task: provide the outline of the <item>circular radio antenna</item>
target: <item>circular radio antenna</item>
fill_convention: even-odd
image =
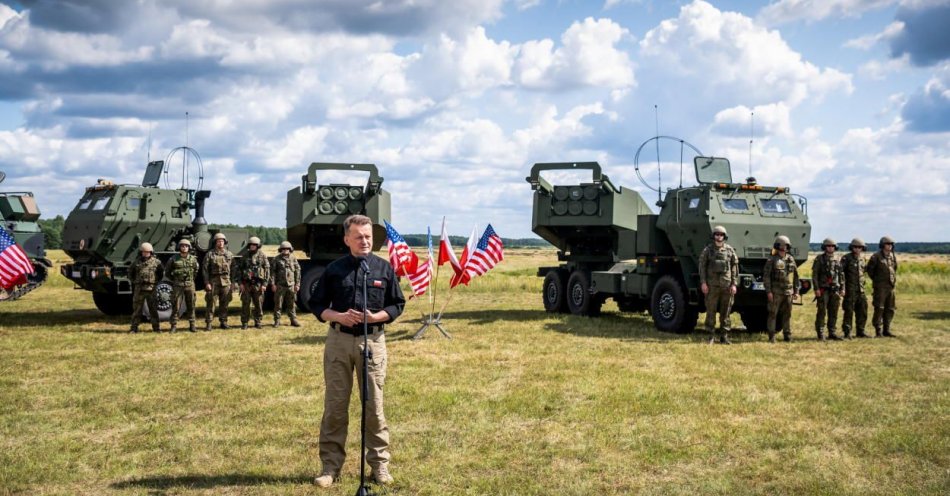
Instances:
[[[190,147],[185,146],[175,148],[169,152],[165,159],[165,167],[163,172],[165,177],[165,187],[169,188],[169,172],[173,166],[172,161],[178,153],[181,155],[180,167],[181,173],[181,183],[178,189],[188,189],[201,190],[203,182],[203,164],[197,151]],[[196,185],[193,189],[191,184],[194,177]],[[196,172],[192,173],[192,166],[194,166]],[[177,164],[173,165],[177,168]]]
[[[683,151],[687,147],[693,151],[699,156],[703,155],[699,149],[682,139],[672,136],[658,135],[648,139],[641,144],[637,150],[634,160],[636,174],[642,184],[650,190],[662,193],[662,187],[660,169],[659,146],[660,140],[665,140],[672,141],[679,144],[680,150],[681,182],[682,180]],[[657,162],[658,184],[654,186],[648,183],[642,175],[639,164],[641,153],[647,145],[655,142],[657,153]]]

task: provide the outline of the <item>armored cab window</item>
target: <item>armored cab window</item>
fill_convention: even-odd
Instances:
[[[786,199],[763,199],[760,203],[764,212],[770,213],[787,214],[791,212],[790,207]]]
[[[102,197],[95,201],[95,202],[92,209],[96,211],[105,209],[105,208],[108,204],[111,198],[109,197]]]
[[[141,199],[136,197],[131,197],[127,199],[127,208],[130,209],[139,209],[141,204]]]
[[[747,201],[745,199],[737,198],[731,199],[723,199],[722,202],[725,211],[746,211],[749,209]]]
[[[86,199],[81,201],[77,209],[86,209],[91,205],[92,201],[91,197],[90,199]]]
[[[694,209],[698,208],[700,202],[700,198],[691,198],[689,201],[688,208],[690,209]]]

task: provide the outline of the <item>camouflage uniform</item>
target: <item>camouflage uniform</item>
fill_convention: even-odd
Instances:
[[[200,268],[195,256],[189,253],[183,257],[180,253],[173,256],[165,265],[165,276],[173,283],[172,302],[172,310],[170,321],[172,332],[176,329],[179,312],[179,302],[183,297],[186,309],[184,316],[189,320],[189,331],[195,332],[195,276]]]
[[[840,305],[844,278],[839,260],[834,253],[823,252],[814,259],[812,266],[812,281],[816,292],[817,310],[815,324],[816,333],[819,340],[824,340],[823,328],[825,324],[825,318],[827,313],[827,323],[828,337],[832,339],[839,339],[836,334],[837,318]]]
[[[890,336],[890,326],[896,310],[896,275],[898,268],[898,262],[893,251],[886,256],[882,250],[873,254],[867,264],[866,271],[872,282],[873,291],[872,302],[874,309],[872,320],[876,336]]]
[[[766,262],[763,273],[763,282],[766,291],[772,294],[772,300],[768,305],[768,321],[767,325],[770,341],[774,340],[777,322],[780,321],[784,339],[789,342],[791,338],[790,321],[791,317],[793,296],[797,294],[797,289],[799,282],[799,277],[795,260],[788,252],[783,256],[775,252]]]
[[[273,259],[271,267],[271,284],[276,285],[274,296],[274,326],[279,325],[281,312],[286,311],[293,325],[299,325],[296,314],[295,302],[296,298],[296,292],[299,287],[301,279],[301,269],[299,263],[291,252],[290,254],[281,254]]]
[[[231,281],[230,276],[234,256],[227,248],[220,250],[216,249],[208,252],[204,259],[202,267],[202,273],[205,283],[211,285],[211,290],[205,292],[206,310],[205,320],[206,324],[206,329],[210,330],[213,317],[216,312],[222,329],[227,328],[228,306],[232,297]]]
[[[255,254],[249,253],[237,263],[241,289],[242,312],[241,317],[242,327],[246,326],[251,316],[251,305],[253,302],[253,316],[256,328],[260,326],[263,315],[262,307],[264,294],[264,285],[269,281],[270,264],[265,254],[259,249]]]
[[[131,332],[137,332],[142,316],[143,307],[148,303],[150,321],[153,331],[159,332],[159,320],[154,292],[155,286],[161,279],[162,267],[161,261],[153,255],[147,258],[139,256],[129,269],[129,278],[133,285],[133,301],[131,323]]]
[[[843,331],[846,338],[850,337],[852,328],[852,319],[854,323],[854,327],[857,337],[868,337],[865,333],[865,327],[867,319],[868,305],[864,285],[864,279],[866,267],[866,262],[862,254],[848,253],[841,258],[841,266],[844,277],[845,293],[843,300]]]
[[[700,282],[708,285],[708,291],[705,297],[706,313],[705,328],[712,338],[715,338],[715,319],[718,311],[719,317],[721,339],[724,343],[728,338],[728,334],[731,328],[730,314],[734,298],[730,288],[738,283],[738,258],[734,250],[730,245],[723,243],[722,247],[716,247],[715,243],[711,243],[704,248],[699,258],[699,268]]]

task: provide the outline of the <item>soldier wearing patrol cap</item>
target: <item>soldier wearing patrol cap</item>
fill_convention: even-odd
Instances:
[[[849,253],[843,256],[840,263],[844,277],[845,292],[843,299],[843,320],[842,327],[845,339],[851,339],[852,321],[854,322],[854,329],[858,338],[866,338],[870,337],[865,333],[865,327],[867,320],[868,305],[864,287],[865,279],[866,261],[863,255],[866,248],[864,241],[860,238],[854,238],[849,245]]]
[[[738,273],[738,258],[733,248],[725,242],[729,237],[724,226],[715,226],[712,231],[712,242],[705,247],[699,258],[699,272],[702,292],[705,296],[706,313],[705,328],[710,334],[710,344],[716,343],[715,324],[716,314],[719,314],[720,335],[719,342],[726,344],[731,344],[728,336],[731,326],[730,315],[734,297],[737,291]]]
[[[271,271],[271,287],[274,294],[274,327],[279,327],[281,312],[286,311],[293,327],[301,327],[296,314],[296,293],[300,290],[301,272],[300,264],[294,256],[291,242],[283,241],[279,246],[279,255],[272,260]]]
[[[189,332],[195,332],[195,276],[200,268],[197,259],[191,252],[191,242],[187,239],[181,239],[178,244],[179,253],[169,259],[165,267],[165,277],[171,281],[173,287],[172,298],[172,312],[170,318],[171,332],[175,332],[179,313],[179,303],[182,299],[185,304],[185,316],[189,322]]]
[[[791,245],[788,237],[781,235],[776,237],[771,256],[766,262],[763,272],[763,284],[767,293],[768,305],[768,318],[767,327],[770,343],[774,343],[777,326],[777,322],[781,323],[784,341],[791,341],[791,331],[790,324],[792,309],[792,301],[798,297],[799,276],[796,262],[789,252]]]
[[[206,285],[205,289],[206,313],[205,318],[207,331],[211,330],[213,316],[217,314],[221,329],[228,329],[228,306],[232,298],[231,277],[231,271],[234,255],[227,248],[227,239],[223,233],[218,233],[214,235],[214,249],[207,253],[202,263],[202,274]]]
[[[253,302],[253,313],[255,328],[262,328],[263,311],[262,307],[265,288],[269,279],[270,265],[266,255],[260,250],[261,242],[258,237],[250,237],[248,244],[248,254],[239,260],[237,264],[240,287],[240,293],[242,305],[241,324],[242,329],[247,329],[251,314],[251,306]]]
[[[145,242],[140,245],[140,255],[129,268],[129,278],[133,285],[133,301],[130,333],[137,333],[142,316],[143,307],[147,304],[148,306],[151,325],[154,332],[159,332],[159,320],[154,292],[155,286],[161,279],[163,270],[161,262],[153,255],[154,249],[150,243]]]
[[[894,240],[889,236],[883,236],[879,243],[879,251],[873,254],[867,264],[866,271],[872,282],[872,303],[874,308],[872,323],[875,329],[875,337],[896,337],[889,329],[896,310],[896,276],[898,269],[898,262],[894,253]]]
[[[845,290],[843,283],[844,276],[842,272],[840,263],[836,256],[837,243],[831,238],[825,238],[822,243],[823,252],[814,259],[812,266],[812,281],[816,292],[817,310],[815,324],[817,338],[821,341],[825,340],[823,329],[827,313],[827,322],[828,338],[834,340],[842,339],[836,334],[837,317],[842,294]]]

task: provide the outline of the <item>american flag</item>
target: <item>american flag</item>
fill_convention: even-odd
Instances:
[[[35,272],[32,263],[24,252],[15,242],[14,238],[2,227],[0,227],[0,287],[7,290],[26,282],[26,276]]]
[[[489,224],[477,244],[466,265],[465,272],[471,277],[485,274],[498,263],[503,260],[503,244],[501,239]]]
[[[428,237],[428,260],[421,265],[419,265],[414,273],[409,274],[409,280],[415,296],[420,296],[425,293],[430,284],[432,273],[432,266],[433,262],[432,257],[433,253],[432,248],[431,228],[427,231]]]
[[[390,262],[397,276],[407,276],[416,272],[418,265],[418,258],[414,252],[412,252],[406,241],[388,222],[384,220],[387,236],[387,244]]]

